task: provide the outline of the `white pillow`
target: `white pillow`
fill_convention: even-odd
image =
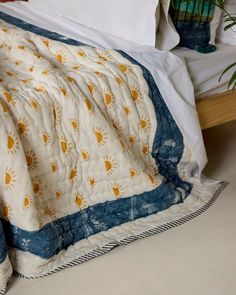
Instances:
[[[225,23],[224,22],[224,18],[225,14],[223,11],[221,18],[220,24],[218,29],[217,31],[216,40],[221,43],[236,45],[236,25],[225,31],[224,30]],[[225,0],[225,9],[231,14],[236,14],[236,1],[234,0]]]
[[[65,18],[101,32],[107,33],[138,44],[155,46],[156,32],[157,25],[156,14],[159,0],[30,0],[29,3],[44,9],[51,10]]]
[[[159,24],[157,29],[156,40],[156,45],[155,47],[160,50],[165,50],[169,51],[177,46],[180,40],[179,34],[177,32],[174,26],[169,14],[170,0],[160,0],[160,15]]]

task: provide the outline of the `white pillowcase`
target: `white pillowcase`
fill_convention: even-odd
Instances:
[[[225,23],[224,22],[224,17],[225,13],[223,11],[221,18],[220,24],[217,32],[216,39],[218,42],[223,43],[229,44],[236,45],[236,25],[225,31],[224,30]],[[234,0],[225,0],[225,9],[231,14],[236,14],[236,1]]]
[[[169,50],[176,46],[179,41],[179,37],[168,15],[170,0],[29,0],[29,4],[35,6],[39,9],[47,11],[49,10],[69,20],[99,31],[142,45],[154,46],[161,50]]]
[[[107,33],[129,41],[145,45],[155,46],[155,38],[157,25],[156,18],[156,13],[158,4],[158,0],[30,0],[30,4],[36,5],[44,9],[51,10],[65,18],[101,32]]]

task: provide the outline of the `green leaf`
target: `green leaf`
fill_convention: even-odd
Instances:
[[[235,89],[236,77],[236,71],[235,71],[232,76],[228,84],[228,90],[232,85],[233,84],[234,84],[233,89],[234,90]]]
[[[224,70],[219,79],[219,83],[220,82],[224,74],[229,71],[229,70],[235,66],[236,66],[236,62],[230,65]]]

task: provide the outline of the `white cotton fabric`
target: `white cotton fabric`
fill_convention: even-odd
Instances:
[[[65,36],[85,43],[92,46],[108,48],[122,49],[127,51],[134,58],[150,70],[172,115],[186,140],[198,164],[198,175],[200,175],[207,161],[207,158],[195,105],[194,90],[185,65],[182,59],[169,52],[161,52],[154,48],[150,47],[142,47],[134,43],[123,40],[110,35],[101,33],[87,28],[78,24],[75,24],[67,20],[50,13],[43,13],[28,3],[15,3],[0,4],[0,10],[11,15],[48,30],[56,32]]]
[[[156,11],[158,4],[158,0],[118,0],[69,0],[66,1],[62,0],[31,0],[30,4],[35,5],[35,7],[42,8],[48,11],[52,11],[61,16],[76,23],[78,23],[93,29],[113,35],[130,41],[139,43],[139,44],[155,46],[156,30],[159,20],[156,20]]]
[[[179,44],[180,38],[174,26],[169,14],[170,0],[160,0],[160,6],[159,4],[160,13],[160,17],[156,35],[156,42],[155,47],[160,50],[170,50],[174,48]]]
[[[172,52],[185,60],[194,88],[195,95],[197,99],[207,97],[215,94],[219,94],[227,91],[228,82],[232,74],[231,70],[225,74],[219,82],[220,77],[223,72],[231,63],[235,62],[236,52],[236,46],[227,44],[221,44],[217,43],[217,51],[207,54],[203,54],[193,50],[185,48],[178,48],[173,50]]]
[[[210,40],[210,44],[215,44],[216,40],[216,36],[217,28],[219,27],[222,11],[219,7],[217,7],[216,5],[215,10],[214,16],[211,22],[210,23],[210,29],[211,35]]]
[[[67,19],[74,22],[99,31],[104,32],[129,41],[144,45],[154,46],[161,50],[170,50],[176,46],[179,42],[179,36],[170,18],[169,13],[170,0],[149,0],[145,1],[141,0],[98,0],[70,0],[65,2],[64,0],[29,0],[30,4],[41,10],[55,13],[62,16]]]
[[[220,24],[217,33],[216,38],[218,42],[223,43],[229,44],[236,45],[236,25],[225,31],[223,27],[229,23],[224,23],[226,13],[225,15],[224,11],[221,16]],[[234,16],[235,16],[236,10],[236,4],[235,0],[227,0],[229,1],[225,1],[225,9],[228,10],[226,11]]]

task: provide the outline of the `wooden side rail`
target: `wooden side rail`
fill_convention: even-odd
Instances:
[[[220,125],[224,123],[236,120],[236,91],[228,91],[221,94],[215,95],[209,97],[197,99],[196,104],[197,109],[199,116],[200,124],[202,129],[205,129]]]

